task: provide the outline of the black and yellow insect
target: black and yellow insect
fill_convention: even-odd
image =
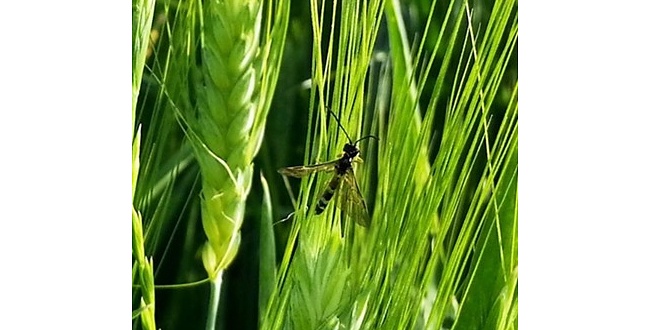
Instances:
[[[338,206],[343,212],[347,216],[353,219],[362,226],[369,227],[370,223],[370,219],[366,203],[360,191],[354,172],[352,165],[353,162],[360,152],[356,144],[367,138],[378,138],[371,135],[361,138],[353,142],[345,131],[334,113],[330,111],[347,137],[349,142],[345,144],[342,155],[338,159],[324,163],[311,165],[287,167],[279,169],[278,172],[284,175],[294,177],[301,177],[318,172],[335,172],[333,176],[321,194],[315,208],[315,213],[320,214],[324,211],[330,201],[338,192],[337,201]]]

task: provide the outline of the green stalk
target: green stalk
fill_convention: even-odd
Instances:
[[[217,315],[222,282],[223,272],[219,272],[214,279],[210,280],[210,287],[211,291],[209,303],[208,307],[208,311],[206,323],[206,329],[216,329],[216,315]]]

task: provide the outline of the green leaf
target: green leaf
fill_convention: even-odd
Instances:
[[[275,288],[276,278],[276,267],[275,240],[273,228],[272,205],[270,193],[267,181],[261,172],[260,177],[263,189],[262,210],[260,228],[260,236],[259,253],[260,257],[259,272],[259,297],[260,325],[264,322],[263,317]]]

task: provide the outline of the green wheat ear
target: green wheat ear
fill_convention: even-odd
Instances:
[[[202,175],[202,190],[201,207],[203,228],[208,239],[202,250],[202,260],[211,282],[212,288],[206,328],[214,328],[223,272],[230,264],[237,253],[241,240],[240,233],[245,211],[245,202],[250,190],[254,168],[252,162],[261,144],[266,118],[279,69],[288,19],[289,3],[283,0],[259,1],[212,1],[197,2],[199,31],[197,50],[200,60],[194,67],[190,67],[191,84],[196,94],[196,113],[186,111],[181,115],[188,126],[189,134]]]
[[[200,72],[197,84],[198,107],[197,118],[197,132],[207,148],[196,148],[196,155],[203,174],[202,222],[208,241],[203,254],[204,265],[211,279],[227,267],[235,256],[239,245],[239,231],[243,220],[245,200],[250,189],[253,167],[251,162],[254,154],[247,152],[247,146],[252,137],[251,130],[256,112],[259,108],[259,95],[257,78],[259,74],[254,65],[258,58],[259,33],[261,22],[261,6],[253,1],[240,5],[230,2],[207,1],[203,4],[201,55],[203,65],[199,68]]]
[[[258,1],[205,1],[199,9],[200,41],[198,49],[201,60],[195,71],[196,75],[193,81],[197,97],[197,115],[187,122],[196,135],[192,140],[202,175],[202,222],[208,241],[203,250],[203,264],[211,280],[219,282],[223,270],[227,268],[236,254],[240,243],[240,230],[244,216],[245,202],[251,187],[253,168],[252,160],[259,149],[272,94],[277,77],[286,27],[286,20],[271,16],[264,17],[272,21],[263,36],[262,32],[263,4]],[[273,5],[280,9],[275,14],[280,16],[282,10],[288,10],[288,3],[278,2]]]

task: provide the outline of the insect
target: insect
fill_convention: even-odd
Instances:
[[[326,208],[331,199],[338,193],[337,200],[338,207],[349,217],[353,218],[358,224],[365,227],[369,227],[370,223],[370,219],[366,203],[360,191],[354,172],[352,163],[360,152],[357,145],[360,141],[370,138],[379,139],[372,135],[365,136],[353,142],[334,113],[330,109],[330,112],[334,117],[346,136],[348,141],[343,148],[343,153],[338,159],[319,164],[300,166],[286,167],[278,170],[279,173],[288,176],[299,178],[317,172],[334,172],[334,176],[330,180],[323,190],[314,210],[317,215],[322,213]]]

